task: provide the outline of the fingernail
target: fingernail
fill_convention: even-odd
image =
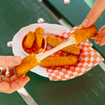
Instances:
[[[82,24],[83,26],[87,26],[89,24],[89,20],[87,19],[85,19]]]
[[[28,76],[24,76],[25,80],[26,79],[30,78]]]
[[[22,77],[25,79],[29,79],[29,77],[27,76]]]
[[[15,57],[17,56],[13,57],[13,59],[14,63],[19,64],[21,62],[20,57]]]

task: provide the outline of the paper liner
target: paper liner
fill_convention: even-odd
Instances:
[[[78,56],[78,63],[77,61],[76,65],[70,66],[54,67],[50,67],[46,68],[47,74],[48,72],[48,76],[50,80],[51,81],[60,81],[69,80],[82,75],[98,64],[104,60],[102,56],[95,50],[92,47],[92,43],[89,41],[87,40],[83,42],[78,45],[80,48],[80,54]],[[63,39],[67,39],[69,38],[71,33],[80,28],[81,28],[81,25],[79,25],[75,27],[70,29],[68,32],[63,32],[62,34],[58,35],[55,36],[58,37],[59,37]],[[67,56],[68,54],[61,51],[59,51],[49,56]],[[50,46],[47,46],[47,49],[45,50],[49,50],[53,47]]]

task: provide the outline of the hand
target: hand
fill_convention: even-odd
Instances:
[[[92,8],[85,19],[82,23],[83,28],[84,27],[88,27],[95,23],[95,22],[101,14],[105,9],[105,0],[96,0]]]
[[[9,94],[12,93],[17,90],[23,87],[30,79],[28,76],[21,77],[23,76],[19,77],[19,76],[15,74],[15,71],[13,67],[11,67],[9,68],[9,72],[6,76],[6,68],[2,68],[4,69],[0,72],[0,92],[7,93]]]
[[[101,45],[99,46],[105,45],[105,25],[101,27],[99,31],[96,35],[91,38],[94,39],[95,39],[95,43]]]
[[[22,58],[18,56],[0,56],[0,67],[13,67],[20,64],[22,60]]]
[[[0,67],[10,67],[9,69],[9,73],[7,75],[6,72],[7,69],[5,68],[0,72],[0,92],[7,93],[9,94],[23,87],[30,79],[28,76],[19,76],[15,74],[14,66],[19,65],[21,63],[22,59],[21,57],[17,56],[0,56]]]

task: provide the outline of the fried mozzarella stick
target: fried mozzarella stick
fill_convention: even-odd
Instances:
[[[25,58],[24,57],[20,65],[16,66],[15,67],[16,72],[18,75],[22,75],[25,74],[30,70],[36,66],[40,64],[40,62],[37,62],[36,54],[35,53],[31,53],[28,57],[27,55]]]
[[[30,31],[27,35],[25,41],[24,42],[24,46],[27,48],[31,48],[35,40],[35,36],[34,32]]]
[[[36,43],[39,50],[42,46],[42,45],[44,34],[44,29],[39,27],[38,28],[37,27],[35,31],[36,39]]]
[[[70,35],[73,36],[75,39],[75,41],[77,45],[86,40],[90,38],[96,34],[97,32],[97,28],[94,24],[92,25],[91,26],[87,28],[83,28],[83,27],[77,30]]]
[[[78,60],[77,56],[73,55],[70,55],[68,56],[53,57],[48,57],[42,60],[40,64],[42,67],[48,67],[57,66],[61,66],[72,65],[76,64],[77,60]]]
[[[48,45],[52,46],[50,47],[55,47],[61,43],[65,41],[66,40],[64,40],[60,38],[58,38],[54,36],[47,36],[46,40]],[[73,44],[74,45],[70,45],[60,50],[70,54],[78,55],[80,53],[80,49],[77,45]]]
[[[79,29],[72,33],[68,40],[63,42],[57,46],[55,48],[57,52],[59,50],[57,49],[61,50],[61,49],[73,44],[76,44],[77,45],[86,40],[90,38],[96,34],[97,32],[97,27],[95,25],[91,25],[91,26],[87,28],[83,28],[83,27]],[[58,48],[58,47],[59,47],[60,48]]]

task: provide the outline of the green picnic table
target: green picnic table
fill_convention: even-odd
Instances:
[[[63,18],[73,27],[78,25],[82,23],[82,22],[86,17],[93,5],[95,1],[96,0],[70,0],[70,3],[66,5],[65,3],[64,5],[64,0],[43,0],[44,3],[48,5],[46,6],[48,6],[53,9],[56,13],[57,14]],[[105,11],[104,11],[95,23],[96,27],[97,25],[98,31],[104,24],[105,26]],[[100,48],[100,46],[95,44],[94,41],[95,40],[90,39],[90,40],[93,44],[95,49],[99,52],[100,52],[100,53],[105,59],[105,46],[101,46]]]
[[[27,91],[33,98],[37,103],[39,105],[87,105],[105,105],[104,98],[105,100],[105,73],[102,68],[98,65],[97,65],[88,72],[85,74],[81,76],[71,80],[65,81],[51,81],[47,78],[41,76],[37,74],[30,71],[25,75],[28,75],[30,77],[30,81],[26,84],[25,88]],[[47,24],[48,23],[60,24],[46,8],[37,0],[5,0],[7,1],[1,0],[0,3],[0,51],[0,55],[13,55],[12,49],[7,47],[7,42],[11,40],[12,40],[13,36],[18,32],[18,30],[25,26],[29,25],[33,23],[37,23],[37,21],[39,18],[43,18]],[[22,98],[21,98],[17,92],[12,93],[14,94],[10,94],[0,93],[0,104],[3,105],[24,105],[25,103]]]
[[[17,92],[15,92],[11,94],[1,93],[0,94],[0,105],[27,105],[27,104]]]

